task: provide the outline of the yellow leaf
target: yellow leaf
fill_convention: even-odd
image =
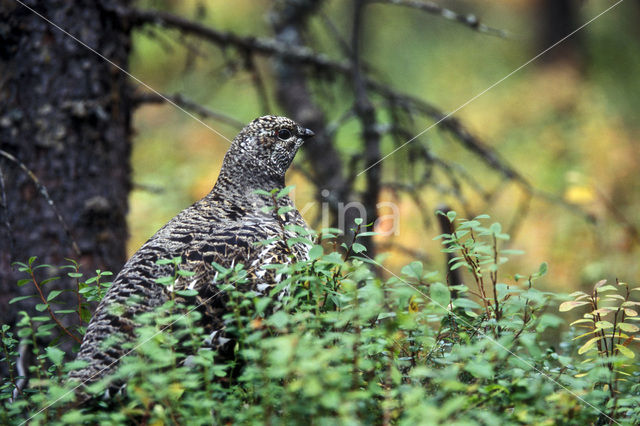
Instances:
[[[419,308],[419,307],[415,300],[416,300],[415,296],[411,296],[409,300],[409,312],[414,313],[418,312]]]
[[[640,330],[640,327],[637,326],[633,324],[625,323],[621,323],[617,325],[618,328],[623,331],[632,333],[636,332]]]
[[[179,383],[172,383],[169,387],[169,393],[173,398],[177,399],[181,397],[181,396],[184,391],[184,387]]]
[[[616,344],[615,346],[618,351],[623,355],[628,358],[632,359],[635,358],[635,353],[630,349],[620,344]]]
[[[589,304],[589,302],[585,301],[567,301],[560,304],[559,309],[560,312],[564,312],[569,311],[577,307]]]
[[[583,354],[593,347],[595,344],[600,338],[599,336],[597,337],[592,338],[586,342],[583,346],[579,348],[578,352],[579,354]]]
[[[594,189],[587,185],[572,185],[568,187],[565,193],[565,197],[566,201],[576,204],[584,204],[588,203],[593,202],[595,198],[595,194],[593,190]]]

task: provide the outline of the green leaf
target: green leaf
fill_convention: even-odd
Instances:
[[[613,324],[611,322],[607,321],[599,321],[595,323],[596,328],[601,329],[606,329],[613,328]]]
[[[496,222],[496,223],[491,224],[490,228],[489,228],[492,234],[500,234],[502,230],[501,224]]]
[[[412,278],[419,280],[423,277],[423,266],[422,262],[418,261],[414,261],[409,264],[405,266],[401,269],[401,273]]]
[[[60,279],[60,277],[51,277],[44,280],[39,284],[42,286],[43,286],[49,283]]]
[[[446,217],[448,218],[449,222],[453,222],[455,220],[456,216],[457,215],[455,211],[450,211],[446,213]]]
[[[36,316],[31,318],[31,320],[35,322],[47,322],[51,320],[52,319],[48,316]],[[26,331],[29,332],[29,330]]]
[[[314,245],[309,251],[309,260],[313,261],[319,258],[323,255],[324,251],[323,247],[319,245]]]
[[[295,237],[287,239],[287,246],[292,247],[296,244],[303,244],[309,246],[313,246],[313,244],[309,239],[302,237]]]
[[[288,186],[280,190],[276,196],[276,199],[279,199],[288,195],[295,187],[293,186]]]
[[[263,297],[255,300],[256,312],[259,315],[263,313],[271,301],[271,299],[269,298]]]
[[[453,306],[457,308],[473,309],[477,309],[480,308],[480,305],[474,301],[463,297],[459,297],[459,298],[453,300]]]
[[[599,281],[594,285],[594,289],[599,289],[597,288],[601,287],[606,284],[607,280],[605,279]]]
[[[544,276],[548,271],[548,265],[546,262],[542,262],[540,266],[538,272],[539,276]]]
[[[87,307],[86,306],[82,306],[80,310],[80,315],[82,319],[82,321],[87,323],[90,322],[91,318],[91,313]]]
[[[617,289],[615,286],[611,285],[603,285],[597,289],[599,293],[603,293],[609,291],[617,291]]]
[[[21,279],[17,281],[17,286],[20,287],[25,285],[30,282],[31,282],[31,279]]]
[[[355,217],[354,222],[357,225],[361,225],[363,223],[363,219],[361,218],[356,218]]]
[[[273,190],[270,192],[260,189],[256,190],[253,192],[258,195],[261,195],[270,197],[272,194],[274,190]]]
[[[177,272],[176,270],[177,275],[181,276],[190,277],[195,275],[196,273],[193,271],[192,271],[180,269]]]
[[[160,277],[156,279],[155,280],[156,283],[163,285],[170,285],[174,283],[175,281],[174,277],[172,276],[166,276],[164,277]]]
[[[231,272],[231,270],[221,265],[214,261],[210,263],[219,273],[223,274],[227,274]]]
[[[72,278],[80,278],[84,275],[82,273],[76,272],[69,272],[67,275]]]
[[[285,230],[292,231],[301,236],[315,235],[315,231],[305,228],[299,225],[293,224],[288,224],[290,225],[285,225]]]
[[[361,233],[360,234],[359,232],[358,237],[368,237],[372,236],[381,235],[377,232],[369,231]]]
[[[286,327],[286,326],[289,322],[289,317],[286,313],[282,311],[279,311],[275,313],[268,319],[268,323],[278,329],[282,329]]]
[[[616,344],[615,346],[622,355],[630,359],[634,359],[635,358],[635,354],[632,350],[625,346],[621,344]]]
[[[38,312],[42,312],[46,310],[48,308],[48,304],[44,304],[40,303],[41,304],[37,304],[35,308]]]
[[[48,294],[47,298],[47,302],[49,302],[54,299],[60,294],[64,291],[62,290],[53,290]]]
[[[178,295],[185,297],[192,297],[197,295],[198,293],[198,291],[194,289],[188,289],[184,290],[177,290],[175,293]]]
[[[450,293],[448,288],[445,284],[438,282],[434,282],[430,287],[430,296],[433,302],[440,308],[448,312],[450,300]]]
[[[366,251],[366,247],[363,245],[359,243],[353,243],[352,247],[352,251],[357,254],[357,253],[361,253]]]
[[[493,369],[492,364],[483,360],[477,361],[479,360],[473,360],[469,361],[465,367],[465,370],[470,373],[475,377],[489,379],[493,377]]]
[[[282,207],[278,208],[277,213],[279,215],[283,215],[295,209],[291,206],[284,206]]]
[[[66,353],[58,348],[51,346],[45,348],[46,353],[48,357],[54,365],[59,366],[57,367],[61,366],[63,358],[65,354]]]
[[[9,304],[17,303],[18,302],[29,298],[36,297],[36,295],[29,295],[25,296],[20,296],[13,298],[9,301]]]

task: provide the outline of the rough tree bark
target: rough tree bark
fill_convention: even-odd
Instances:
[[[8,301],[19,293],[32,294],[33,286],[16,287],[16,280],[23,277],[10,265],[15,261],[24,261],[31,256],[38,256],[38,263],[65,264],[65,257],[78,259],[84,272],[90,273],[97,269],[118,271],[125,260],[127,198],[130,188],[130,106],[126,75],[18,3],[10,0],[0,0],[0,149],[22,162],[44,186],[69,229],[69,233],[27,173],[14,162],[0,155],[0,321],[13,324],[19,310],[35,305],[31,299],[8,309]],[[129,25],[112,10],[124,1],[85,0],[70,2],[63,0],[24,0],[25,3],[114,62],[126,69],[130,44]],[[65,278],[55,286],[69,288],[76,284]],[[67,270],[60,270],[57,275],[66,276]],[[79,250],[73,250],[73,239]]]

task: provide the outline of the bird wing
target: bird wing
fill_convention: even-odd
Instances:
[[[196,306],[206,317],[203,322],[210,333],[219,333],[219,342],[211,344],[217,347],[229,340],[223,336],[224,325],[222,318],[225,312],[226,296],[218,287],[216,280],[217,271],[212,265],[213,261],[227,269],[243,262],[252,284],[273,280],[272,276],[261,274],[260,265],[286,260],[282,256],[288,246],[280,240],[263,247],[258,243],[271,237],[277,236],[281,229],[275,220],[267,221],[261,216],[229,220],[221,212],[201,209],[197,203],[172,219],[142,246],[123,267],[99,305],[87,329],[77,359],[89,362],[85,368],[72,372],[71,378],[84,382],[94,381],[113,370],[121,357],[127,353],[121,344],[135,338],[135,329],[140,325],[133,319],[138,315],[151,311],[169,300],[177,290],[194,289],[198,291],[196,298],[187,302]],[[173,285],[161,285],[156,282],[159,278],[176,275],[175,264],[157,264],[160,259],[171,259],[179,256],[183,259],[178,268],[193,272],[190,276],[178,275]]]

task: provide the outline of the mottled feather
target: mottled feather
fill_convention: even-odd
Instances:
[[[306,258],[306,249],[304,245],[297,244],[290,248],[282,240],[295,236],[283,226],[292,223],[306,228],[304,220],[295,208],[279,217],[271,210],[263,208],[275,205],[272,197],[257,194],[256,190],[283,189],[285,174],[302,142],[314,134],[286,117],[266,116],[254,120],[237,135],[225,156],[217,182],[209,194],[173,218],[143,245],[123,267],[99,305],[88,327],[77,358],[88,363],[86,367],[72,372],[71,379],[87,383],[95,381],[114,370],[125,352],[120,343],[135,336],[135,316],[152,310],[169,300],[171,291],[191,288],[198,291],[196,302],[206,302],[202,307],[204,325],[211,333],[211,345],[223,351],[226,340],[222,315],[226,312],[224,294],[217,288],[215,268],[210,265],[213,261],[227,268],[242,262],[250,277],[249,288],[262,292],[277,283],[277,276],[260,266],[271,263],[283,263]],[[159,259],[171,259],[179,256],[184,260],[181,268],[195,272],[195,276],[179,278],[171,288],[156,283],[156,278],[173,275],[173,265],[157,265]],[[278,206],[294,206],[290,198],[286,196],[277,200]],[[277,242],[264,246],[256,243],[273,238],[280,238]],[[133,296],[137,298],[135,304],[127,303]],[[120,312],[113,309],[120,305]]]

